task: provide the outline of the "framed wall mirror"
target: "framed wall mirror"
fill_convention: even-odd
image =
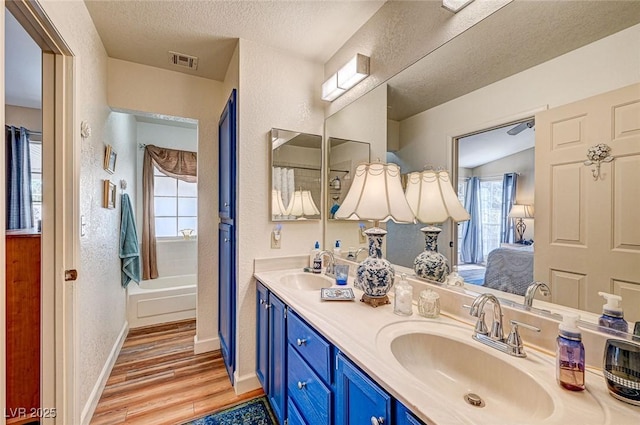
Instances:
[[[370,143],[331,137],[328,140],[328,153],[327,170],[328,174],[327,189],[327,220],[335,220],[334,215],[342,203],[351,186],[352,177],[358,164],[370,161]]]
[[[321,218],[322,168],[323,149],[322,136],[274,128],[270,131],[271,159],[271,165],[272,171],[270,185],[271,193],[269,210],[272,221],[318,220]]]
[[[385,82],[388,138],[387,161],[399,164],[403,174],[422,170],[425,165],[449,170],[453,176],[460,175],[462,192],[466,170],[456,171],[459,158],[455,140],[508,124],[507,131],[521,123],[526,127],[519,136],[533,135],[536,144],[530,153],[535,157],[533,170],[516,167],[513,161],[505,168],[495,168],[486,177],[501,177],[510,172],[520,173],[515,203],[534,206],[532,218],[522,217],[526,227],[523,239],[534,241],[534,278],[548,283],[552,290],[550,299],[536,295],[533,312],[539,300],[549,301],[544,308],[561,314],[568,307],[581,310],[581,316],[591,321],[599,315],[604,300],[598,300],[597,290],[623,294],[624,315],[630,323],[640,320],[640,314],[631,308],[640,303],[640,285],[637,273],[627,266],[609,269],[597,279],[601,289],[593,289],[580,280],[578,272],[564,273],[572,266],[572,257],[555,256],[553,270],[535,272],[540,262],[539,235],[552,235],[551,222],[538,217],[540,203],[552,194],[549,178],[540,179],[538,167],[538,143],[551,145],[547,138],[540,143],[540,137],[552,131],[540,125],[539,113],[639,83],[637,51],[640,47],[640,5],[627,2],[608,3],[606,16],[602,14],[604,5],[573,2],[512,2]],[[386,257],[395,264],[410,267],[413,260],[424,248],[424,238],[417,225],[387,223]],[[448,221],[443,224],[437,247],[455,265],[458,259],[460,226]],[[576,152],[583,156],[573,169],[584,186],[592,181],[590,168],[583,165],[588,147],[598,142],[576,146]],[[576,221],[572,218],[563,219],[568,209],[556,210],[558,222],[566,223],[561,229],[574,229]],[[480,284],[467,284],[464,289],[473,294],[496,290]],[[561,25],[545,26],[540,22],[582,22],[579,28]],[[524,297],[503,291],[504,297],[522,306]],[[525,125],[530,118],[537,118],[531,128]],[[623,254],[630,256],[640,251],[628,249]],[[369,123],[362,118],[358,127],[366,127]],[[355,102],[339,111],[346,114]],[[496,31],[510,36],[497,36]]]

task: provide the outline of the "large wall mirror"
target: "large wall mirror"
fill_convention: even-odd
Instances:
[[[271,181],[271,193],[270,212],[272,221],[292,221],[313,219],[317,220],[321,219],[322,163],[323,154],[322,136],[274,128],[270,132],[272,174]]]
[[[464,203],[468,181],[473,177],[485,182],[480,189],[494,200],[493,224],[487,221],[486,226],[499,226],[502,213],[503,180],[506,174],[517,175],[517,183],[511,201],[524,206],[532,206],[530,216],[520,217],[527,226],[523,238],[534,245],[515,244],[513,229],[510,240],[504,242],[497,239],[485,248],[490,252],[510,245],[515,251],[530,252],[527,256],[537,258],[535,235],[551,232],[548,223],[538,220],[536,204],[552,189],[537,180],[534,157],[539,153],[536,145],[542,128],[533,118],[541,112],[640,82],[638,52],[640,48],[640,2],[512,2],[400,73],[386,81],[387,100],[385,104],[389,142],[386,161],[398,163],[404,173],[422,170],[426,165],[448,169],[458,182],[455,187]],[[424,237],[418,230],[423,225],[401,225],[387,222],[386,255],[392,263],[411,267],[414,259],[424,248]],[[566,303],[554,295],[549,301],[558,305],[559,313],[566,306],[583,310],[585,316],[596,318],[601,309],[596,290],[577,294],[589,287],[568,286],[574,301]],[[440,251],[454,264],[460,264],[460,226],[449,222],[441,223],[443,229],[438,242]],[[494,144],[511,145],[524,138],[522,150],[508,152],[482,163],[467,162],[459,153],[477,160],[487,152],[497,150]],[[469,273],[465,290],[474,293],[496,289],[483,286],[484,269],[473,278]],[[632,311],[632,305],[640,303],[631,297],[623,300],[627,321],[640,321],[640,312]],[[609,292],[617,292],[620,287],[611,279],[603,280]],[[553,278],[548,272],[534,277],[551,285]],[[476,264],[480,270],[486,266],[487,252]],[[355,102],[339,112],[344,113],[354,106]],[[509,218],[510,227],[520,218]],[[610,278],[619,270],[610,270]],[[564,282],[554,280],[556,287]],[[583,166],[589,178],[590,170]],[[563,271],[561,263],[556,270]]]

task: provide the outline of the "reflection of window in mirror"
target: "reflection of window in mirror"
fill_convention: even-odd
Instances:
[[[535,136],[533,119],[528,119],[494,128],[467,136],[460,137],[457,141],[458,162],[457,185],[459,199],[471,216],[471,220],[458,225],[457,261],[459,273],[464,277],[465,282],[478,285],[492,286],[491,275],[492,257],[497,257],[498,253],[506,249],[523,249],[525,245],[519,246],[516,242],[514,220],[508,216],[513,204],[534,204],[534,152]],[[523,259],[519,270],[510,272],[522,274],[522,279],[531,281],[533,273],[533,252],[530,259]],[[524,240],[528,241],[532,239],[533,225],[531,217],[525,236]],[[508,292],[519,293],[520,289],[514,287]],[[514,264],[507,261],[503,267],[510,267]]]

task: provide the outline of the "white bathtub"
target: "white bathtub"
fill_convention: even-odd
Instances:
[[[185,275],[181,276],[169,276],[151,280],[143,281],[138,285],[134,282],[129,283],[128,290],[127,315],[130,328],[133,328],[189,319],[196,317],[196,288],[197,280],[196,275]]]

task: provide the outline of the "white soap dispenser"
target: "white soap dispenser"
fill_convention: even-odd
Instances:
[[[603,307],[603,313],[599,320],[599,326],[602,330],[607,331],[607,329],[611,329],[622,332],[628,332],[628,324],[623,317],[623,312],[621,305],[622,297],[618,295],[602,292],[598,292],[598,295],[603,296],[607,301]]]

